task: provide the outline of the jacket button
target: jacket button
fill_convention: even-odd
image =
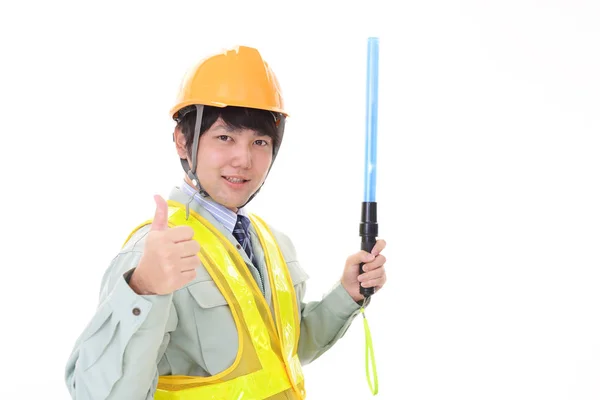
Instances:
[[[140,314],[141,312],[139,308],[137,308],[137,307],[132,310],[132,311],[135,316],[141,315]]]
[[[241,249],[243,247],[239,244],[236,245],[237,249]]]

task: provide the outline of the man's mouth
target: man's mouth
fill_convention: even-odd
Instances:
[[[249,181],[249,179],[246,179],[242,177],[224,176],[221,177],[223,178],[229,182],[236,184],[239,184],[244,183]]]

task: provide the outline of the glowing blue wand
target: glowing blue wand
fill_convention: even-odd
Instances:
[[[366,107],[366,130],[365,153],[364,188],[364,199],[362,204],[361,221],[359,231],[361,238],[361,249],[370,253],[376,242],[378,233],[376,191],[377,138],[378,98],[378,77],[379,39],[371,36],[368,40]],[[373,288],[365,288],[360,285],[360,292],[365,298],[375,293]],[[362,262],[360,265],[360,273],[364,273]]]

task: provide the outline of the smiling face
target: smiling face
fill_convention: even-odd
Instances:
[[[245,128],[233,128],[218,117],[213,125],[200,136],[198,145],[196,174],[203,188],[213,200],[236,212],[240,206],[246,203],[250,197],[260,188],[266,177],[272,161],[273,147],[273,141],[271,137],[258,131]],[[181,158],[187,158],[185,139],[181,132],[175,131],[177,148]]]

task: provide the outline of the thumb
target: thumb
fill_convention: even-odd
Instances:
[[[159,195],[155,195],[154,199],[156,203],[156,209],[154,218],[151,227],[151,231],[163,231],[168,229],[168,206],[166,201]]]

